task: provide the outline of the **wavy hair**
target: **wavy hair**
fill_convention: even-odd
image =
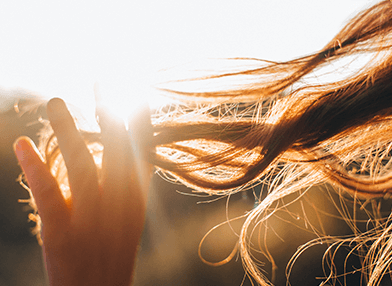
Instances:
[[[319,52],[285,62],[274,62],[253,59],[257,67],[195,79],[201,82],[218,79],[243,80],[244,84],[223,90],[200,92],[194,92],[165,89],[160,90],[183,100],[183,104],[160,110],[153,116],[154,140],[151,145],[149,160],[164,174],[198,191],[219,195],[230,194],[261,183],[267,185],[268,193],[263,199],[259,198],[257,206],[246,215],[246,219],[239,236],[239,251],[246,271],[261,285],[271,285],[252,256],[250,242],[252,233],[250,225],[264,223],[273,211],[274,203],[291,194],[302,194],[311,187],[328,183],[338,190],[344,190],[357,198],[366,199],[389,197],[392,189],[392,1],[382,1],[358,14]],[[388,219],[381,228],[366,233],[367,243],[372,242],[367,255],[363,262],[363,268],[368,278],[368,285],[378,285],[392,262],[392,245],[391,226]],[[42,139],[41,149],[46,154],[47,162],[52,166],[59,154],[53,136]],[[328,69],[341,75],[332,80],[320,81],[315,80],[319,74]],[[344,243],[340,238],[319,238],[332,244]],[[100,138],[86,132],[86,140],[96,142]],[[364,241],[363,235],[357,235],[349,241]],[[65,175],[56,168],[58,176]]]

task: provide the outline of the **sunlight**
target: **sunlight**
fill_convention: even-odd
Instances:
[[[101,98],[101,103],[109,112],[126,121],[128,117],[134,112],[142,105],[148,103],[148,94],[143,90],[140,87],[134,86],[130,89],[125,83],[106,82],[99,81],[97,84],[98,88],[97,88]]]
[[[152,0],[144,1],[85,1],[81,2],[69,1],[64,2],[15,0],[5,2],[0,11],[0,25],[6,28],[0,30],[0,37],[5,44],[1,46],[0,61],[2,65],[0,72],[0,87],[10,90],[21,88],[48,98],[59,97],[82,110],[87,118],[94,118],[95,108],[93,84],[99,82],[104,104],[123,119],[137,109],[141,102],[148,102],[152,110],[168,102],[158,91],[151,87],[156,83],[186,78],[188,73],[170,73],[171,69],[190,63],[190,67],[198,69],[198,75],[206,75],[217,72],[216,66],[209,67],[204,64],[206,59],[224,59],[236,57],[258,58],[281,61],[291,59],[320,49],[342,26],[344,22],[370,0],[333,1],[328,6],[312,0],[288,1],[252,1],[246,2],[215,0],[203,0],[194,2],[174,1],[165,2]],[[162,70],[171,74],[160,80]],[[7,104],[6,99],[0,98],[0,104]]]
[[[107,108],[109,112],[120,118],[126,122],[136,111],[147,104],[152,111],[171,102],[169,98],[159,95],[155,89],[147,84],[140,83],[130,84],[116,82],[98,81],[95,86],[101,98],[101,104]],[[92,112],[89,110],[85,110],[82,112]]]

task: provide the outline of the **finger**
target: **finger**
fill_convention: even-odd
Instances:
[[[86,210],[92,210],[93,202],[98,198],[99,194],[97,194],[98,186],[98,179],[97,170],[93,158],[88,149],[74,122],[74,121],[65,104],[60,98],[54,98],[49,101],[47,105],[47,113],[53,130],[56,137],[66,165],[68,174],[68,178],[72,195],[73,207],[76,209],[80,208]],[[88,204],[89,208],[85,208]]]
[[[28,137],[20,137],[14,144],[15,153],[25,175],[29,186],[34,198],[43,223],[54,227],[55,226],[64,227],[63,221],[69,219],[69,209],[55,179],[50,172],[40,155],[33,142]]]
[[[145,218],[146,200],[143,194],[143,189],[138,176],[139,169],[135,163],[137,159],[132,149],[129,135],[122,120],[109,113],[98,103],[97,113],[101,130],[101,135],[104,148],[103,168],[104,182],[103,181],[105,199],[103,203],[108,211],[102,221],[102,225],[108,235],[105,239],[112,246],[112,251],[119,254],[116,259],[107,262],[112,265],[122,265],[125,272],[130,270],[126,268],[131,262],[126,262],[131,258],[135,257]]]
[[[153,127],[151,123],[151,119],[150,110],[148,104],[144,104],[144,105],[128,118],[128,132],[130,137],[132,152],[134,159],[131,166],[132,170],[137,170],[138,181],[143,188],[145,199],[146,199],[150,180],[152,174],[153,166],[149,163],[152,156],[154,156],[154,146],[152,145],[153,139]]]
[[[97,114],[101,131],[101,137],[104,148],[102,167],[103,192],[106,193],[108,199],[113,202],[123,202],[127,196],[129,196],[128,188],[129,176],[130,175],[129,160],[130,144],[127,132],[123,121],[115,116],[114,114],[110,114],[104,107],[97,105]]]
[[[149,161],[150,158],[153,152],[153,148],[152,144],[153,140],[153,127],[151,123],[151,113],[148,104],[146,103],[128,117],[128,132],[132,143],[132,147],[137,157],[142,160]]]

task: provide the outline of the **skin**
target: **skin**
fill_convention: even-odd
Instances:
[[[98,113],[104,149],[102,171],[102,178],[98,178],[97,168],[65,104],[61,99],[56,98],[49,101],[47,105],[47,114],[66,164],[71,192],[71,198],[66,201],[61,193],[56,180],[51,174],[32,141],[26,137],[21,137],[15,142],[14,149],[36,202],[42,222],[43,250],[50,286],[107,285],[129,286],[131,284],[138,244],[143,228],[146,206],[146,195],[152,169],[144,160],[144,148],[152,137],[152,130],[149,115],[139,116],[128,125],[133,136],[130,136],[121,120],[117,120],[100,108]]]

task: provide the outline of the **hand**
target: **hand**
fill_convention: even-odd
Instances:
[[[44,257],[51,286],[106,285],[130,286],[137,248],[143,227],[146,207],[146,194],[148,190],[151,168],[143,159],[143,149],[152,137],[152,130],[149,113],[130,127],[134,136],[130,137],[122,121],[112,118],[101,109],[100,120],[102,141],[104,148],[101,179],[99,178],[97,168],[87,147],[76,127],[72,117],[61,99],[51,99],[47,105],[47,113],[66,165],[71,193],[71,198],[67,201],[62,195],[57,182],[42,159],[34,144],[29,138],[23,137],[18,139],[15,144],[15,153],[24,172],[29,186],[34,197],[43,225],[42,232]],[[148,135],[149,139],[142,139],[141,130]],[[139,152],[130,146],[138,146]]]

